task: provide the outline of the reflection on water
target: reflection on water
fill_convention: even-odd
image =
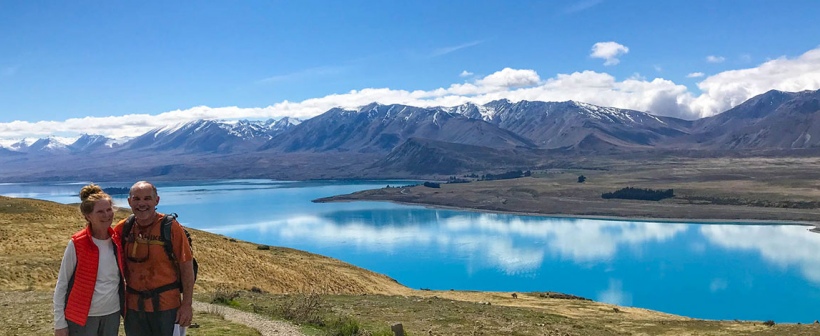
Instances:
[[[650,241],[662,242],[689,228],[686,224],[669,224],[560,218],[525,217],[510,215],[473,213],[427,209],[378,209],[376,210],[339,211],[316,216],[308,215],[290,217],[279,220],[226,226],[205,229],[212,232],[235,236],[276,236],[290,240],[309,240],[324,246],[350,245],[371,251],[390,251],[423,246],[440,251],[450,251],[462,256],[471,256],[488,265],[496,266],[509,274],[531,271],[541,266],[545,253],[578,263],[610,260],[621,247],[639,248],[642,243]]]
[[[820,237],[799,226],[723,225],[641,222],[523,216],[434,209],[379,202],[361,202],[318,204],[309,201],[316,198],[408,182],[404,181],[348,182],[286,182],[266,180],[231,180],[225,181],[160,184],[160,211],[179,213],[181,222],[185,225],[258,243],[291,247],[329,256],[387,275],[412,288],[512,291],[558,291],[616,304],[642,307],[699,318],[772,320],[787,322],[812,322],[820,316]],[[0,185],[0,194],[73,202],[79,185],[13,184]]]
[[[807,233],[806,227],[796,226],[723,226],[713,225],[701,227],[701,232],[712,243],[727,249],[752,251],[759,255],[767,262],[783,269],[787,269],[793,267],[799,269],[806,279],[820,286],[820,234]]]

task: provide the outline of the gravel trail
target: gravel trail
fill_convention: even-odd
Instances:
[[[228,307],[201,302],[193,301],[193,310],[220,315],[224,317],[224,319],[235,323],[239,323],[258,330],[264,336],[303,336],[304,334],[299,330],[297,326],[287,322],[267,319],[257,314],[250,313]]]

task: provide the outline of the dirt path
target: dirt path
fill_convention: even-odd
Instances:
[[[287,322],[270,320],[263,317],[257,314],[250,313],[228,307],[201,302],[193,301],[193,310],[219,315],[228,321],[245,325],[259,331],[262,336],[300,336],[304,335],[297,327]]]

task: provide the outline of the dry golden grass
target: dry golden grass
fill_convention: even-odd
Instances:
[[[328,294],[358,294],[362,293],[403,294],[410,290],[388,277],[343,263],[334,259],[282,247],[272,247],[268,250],[259,250],[256,244],[231,240],[226,237],[198,230],[190,229],[194,242],[194,252],[200,266],[197,283],[197,290],[214,290],[217,286],[230,289],[250,289],[254,287],[273,293],[313,292]],[[0,197],[0,290],[53,289],[65,247],[71,235],[85,225],[76,207],[45,201]],[[127,213],[119,210],[117,220],[125,217]]]

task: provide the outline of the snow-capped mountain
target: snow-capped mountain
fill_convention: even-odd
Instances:
[[[123,148],[132,149],[177,150],[185,152],[213,152],[224,153],[239,150],[254,150],[267,141],[298,124],[298,119],[288,119],[284,121],[280,120],[254,121],[243,120],[228,122],[209,120],[199,120],[172,125],[152,130],[124,144]]]
[[[354,176],[366,168],[368,176],[401,176],[398,172],[425,173],[454,173],[508,166],[520,167],[535,166],[555,155],[565,158],[574,156],[641,153],[646,156],[656,152],[665,155],[722,155],[736,150],[747,156],[751,149],[771,156],[783,152],[789,155],[820,155],[820,94],[820,90],[791,93],[776,91],[767,92],[719,115],[694,121],[658,116],[638,111],[599,106],[575,101],[553,102],[497,100],[483,105],[467,104],[451,107],[423,107],[371,104],[354,109],[335,108],[305,121],[289,118],[261,121],[226,121],[200,120],[157,128],[117,146],[111,145],[115,140],[93,135],[68,140],[54,137],[3,142],[0,151],[0,178],[34,179],[43,178],[76,178],[85,174],[105,174],[108,179],[120,176],[162,176],[166,178],[261,177],[290,178],[295,177],[328,178]],[[98,161],[131,160],[131,164],[103,170],[97,169]],[[77,162],[74,154],[88,155],[84,168],[73,164]],[[145,157],[151,155],[151,160],[132,160],[136,156]]]
[[[659,117],[644,112],[600,106],[575,101],[555,102],[523,101],[513,103],[506,99],[491,102],[482,106],[470,104],[449,108],[454,112],[463,114],[472,118],[480,118],[500,127],[529,139],[542,148],[559,148],[576,147],[589,142],[609,144],[616,147],[641,147],[652,146],[671,136],[685,135],[691,122],[675,118]]]
[[[95,135],[83,134],[74,142],[66,147],[73,153],[86,153],[105,148],[112,148],[115,144],[113,139],[100,135]]]
[[[73,142],[75,140],[70,138],[50,137],[35,139],[37,140],[26,138],[10,145],[8,149],[15,152],[35,154],[54,154],[69,153],[68,144]]]
[[[524,138],[479,119],[474,119],[457,113],[453,113],[437,108],[426,108],[401,105],[383,105],[374,103],[352,110],[336,108],[293,127],[293,129],[274,138],[265,145],[262,149],[276,149],[288,152],[303,151],[314,152],[337,151],[370,152],[388,152],[410,138],[417,138],[495,148],[522,147],[531,147],[532,143]]]

